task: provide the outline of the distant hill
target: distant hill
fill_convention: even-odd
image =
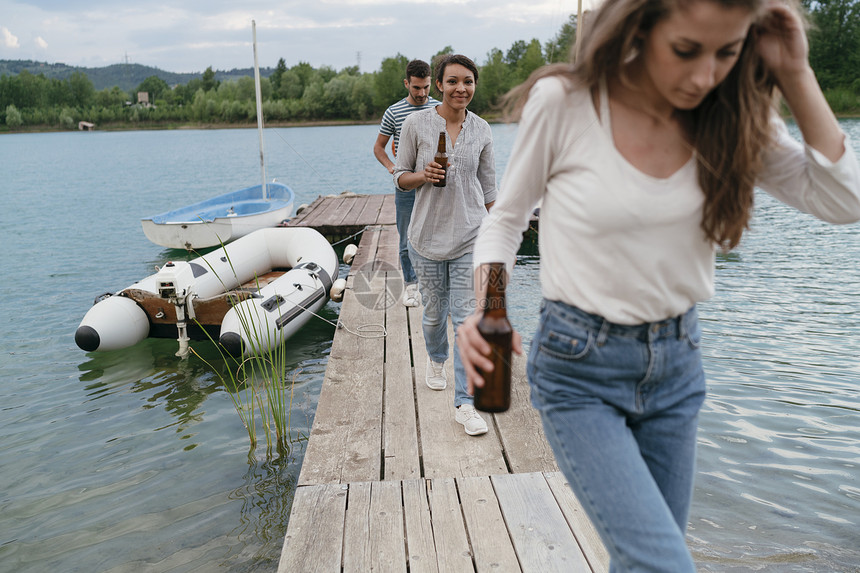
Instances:
[[[165,71],[154,67],[130,63],[115,64],[104,67],[94,68],[71,66],[61,63],[51,63],[28,60],[0,60],[0,76],[15,75],[25,70],[34,75],[42,74],[47,78],[66,79],[76,72],[84,72],[98,91],[116,86],[125,91],[133,91],[146,78],[154,75],[162,79],[170,86],[187,84],[190,80],[202,77],[202,71],[198,73],[178,73]],[[229,81],[245,76],[253,77],[253,68],[224,71],[216,70],[215,75],[217,81]],[[268,77],[275,70],[272,68],[260,68],[261,77]]]

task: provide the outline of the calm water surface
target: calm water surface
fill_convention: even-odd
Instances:
[[[332,326],[317,319],[290,342],[289,359],[297,372],[292,409],[293,447],[287,455],[266,455],[264,447],[249,453],[248,437],[223,386],[217,352],[197,345],[215,369],[194,358],[182,361],[174,357],[176,341],[150,339],[127,351],[85,354],[74,345],[73,332],[95,296],[126,287],[180,253],[149,244],[140,227],[139,218],[260,181],[256,130],[180,130],[174,131],[5,135],[0,138],[0,254],[3,271],[0,325],[0,571],[275,571],[293,494],[333,335]],[[710,394],[701,416],[697,481],[688,540],[703,571],[860,571],[860,226],[829,226],[760,195],[753,229],[736,253],[718,258],[717,296],[700,307]],[[391,180],[370,154],[377,126],[267,129],[267,173],[294,188],[299,204],[332,192],[389,193]],[[511,288],[511,318],[530,340],[539,302],[538,259],[522,258]],[[516,128],[494,125],[499,172],[504,170]],[[842,121],[860,151],[860,121]],[[339,306],[330,302],[322,315],[333,321]]]

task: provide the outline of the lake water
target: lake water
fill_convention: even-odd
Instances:
[[[0,308],[0,572],[275,571],[296,483],[331,344],[333,326],[316,319],[289,343],[289,363],[297,370],[292,410],[293,446],[287,455],[266,455],[265,447],[249,453],[248,437],[222,383],[218,353],[198,345],[214,369],[196,358],[177,360],[175,340],[148,340],[127,351],[86,354],[74,346],[73,331],[97,294],[121,290],[181,253],[154,246],[142,234],[139,218],[260,181],[255,129],[26,134],[0,136],[0,233],[3,276]],[[688,540],[702,571],[860,571],[860,226],[832,227],[759,195],[753,228],[736,253],[718,258],[717,297],[700,306],[710,395],[701,414],[697,481]],[[371,154],[377,126],[267,129],[267,174],[292,186],[297,205],[334,192],[390,193],[390,179]],[[530,340],[539,302],[538,259],[522,258],[509,291],[512,321]],[[504,170],[516,127],[494,125],[499,173]],[[860,120],[842,121],[860,152]],[[339,306],[330,302],[322,316],[335,320]]]

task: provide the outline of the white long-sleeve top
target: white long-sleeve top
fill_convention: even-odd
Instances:
[[[473,253],[475,266],[489,262],[506,262],[510,270],[533,208],[541,201],[539,240],[543,297],[564,302],[619,324],[639,324],[674,317],[714,294],[715,245],[707,240],[700,226],[705,195],[697,182],[695,156],[665,180],[646,175],[630,164],[613,145],[607,94],[601,92],[601,113],[598,117],[588,89],[566,90],[562,78],[549,77],[536,82],[525,106],[497,202],[483,222]],[[791,137],[783,121],[775,117],[776,144],[767,151],[757,185],[781,201],[835,224],[860,221],[860,166],[846,136],[844,155],[835,163]]]

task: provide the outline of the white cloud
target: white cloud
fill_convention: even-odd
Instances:
[[[180,3],[161,0],[119,6],[106,0],[0,0],[1,25],[18,33],[17,37],[0,26],[0,57],[40,59],[61,54],[62,61],[70,65],[102,66],[125,60],[179,72],[201,71],[209,65],[218,70],[251,65],[251,18],[256,20],[261,66],[272,66],[283,56],[288,66],[302,62],[339,69],[360,63],[363,71],[374,71],[385,58],[400,54],[428,59],[438,50],[448,45],[481,63],[491,48],[506,50],[515,41],[548,40],[556,35],[578,3],[574,0],[379,0],[283,0],[275,5],[269,0],[184,0]],[[585,7],[601,0],[582,0]]]
[[[0,29],[0,35],[2,35],[2,40],[4,45],[9,48],[20,48],[18,38],[11,33],[5,26]]]

